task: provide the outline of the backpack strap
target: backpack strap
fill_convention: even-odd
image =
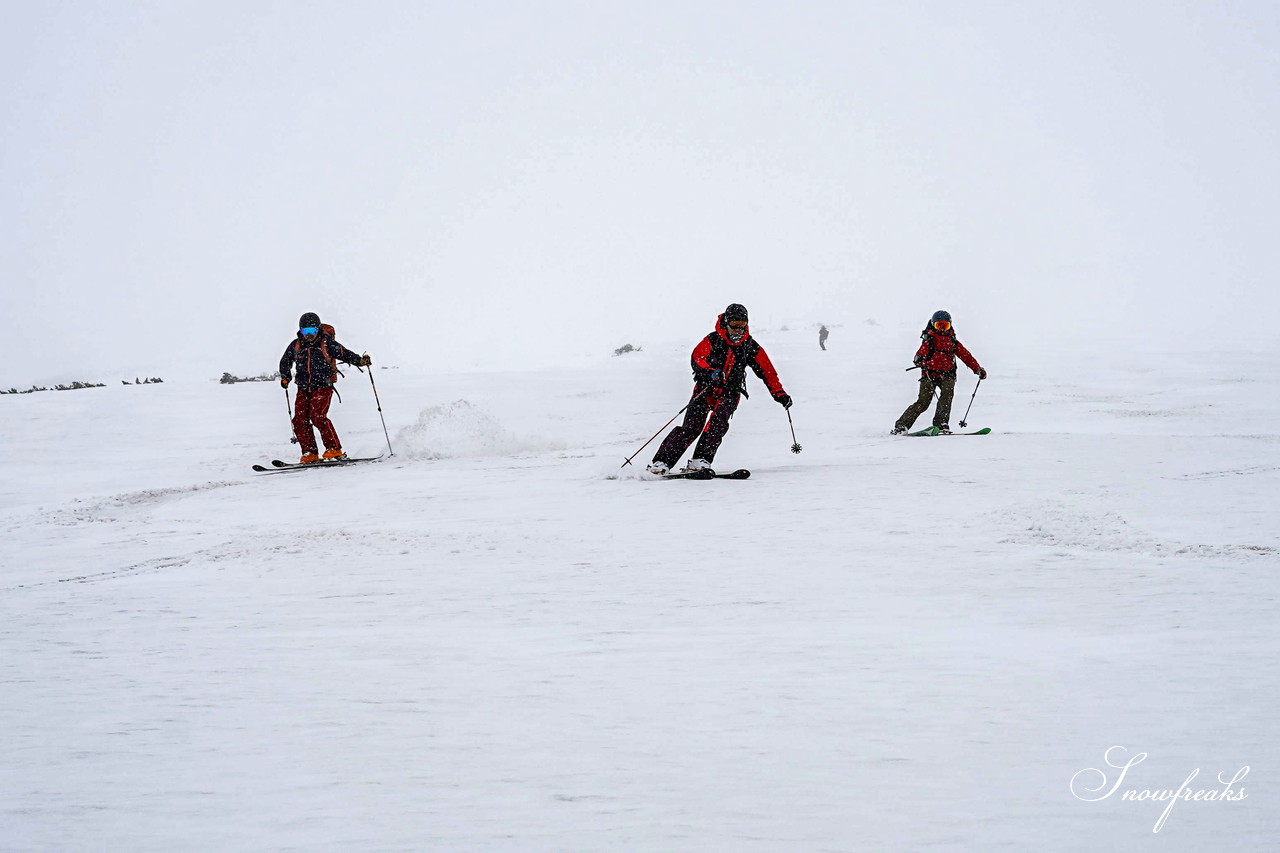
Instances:
[[[944,372],[938,372],[931,369],[927,366],[933,355],[938,352],[934,346],[929,327],[925,327],[920,336],[925,343],[927,349],[926,353],[921,362],[921,372],[922,378],[927,376],[936,384],[939,379],[947,374]]]
[[[344,376],[338,368],[336,359],[329,353],[327,345],[328,341],[327,336],[321,339],[321,353],[330,367],[330,379],[331,385],[336,383],[339,376]],[[295,363],[299,362],[301,355],[301,340],[295,340],[293,344]],[[338,401],[342,402],[340,396]]]
[[[330,369],[330,378],[331,384],[336,384],[340,372],[337,367],[337,361],[329,352],[327,347],[328,341],[327,335],[321,342],[321,351],[329,365]]]

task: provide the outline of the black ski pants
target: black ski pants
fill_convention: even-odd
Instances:
[[[689,446],[697,439],[697,445],[692,457],[712,462],[719,447],[729,428],[729,422],[739,403],[739,393],[721,389],[715,389],[690,404],[681,425],[674,428],[662,443],[652,461],[664,463],[673,470]],[[703,389],[695,386],[694,397]]]
[[[933,400],[935,386],[941,392],[933,420],[933,426],[941,427],[948,425],[955,391],[956,377],[954,373],[940,375],[922,371],[919,383],[919,392],[917,400],[906,409],[895,424],[899,428],[910,429],[918,417],[928,410]]]

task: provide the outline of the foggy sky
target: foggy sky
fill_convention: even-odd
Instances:
[[[0,335],[11,355],[0,368],[0,384],[161,374],[179,363],[207,372],[272,370],[303,311],[318,311],[347,345],[403,365],[534,364],[656,338],[698,338],[728,301],[746,302],[756,323],[918,320],[944,306],[971,330],[1012,342],[1005,355],[1033,360],[1039,336],[1221,339],[1272,335],[1259,320],[1278,313],[1280,6],[1270,2],[881,2],[854,3],[646,2],[368,3],[72,2],[4,2],[0,53]]]

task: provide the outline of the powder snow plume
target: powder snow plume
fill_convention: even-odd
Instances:
[[[416,459],[438,459],[508,455],[563,449],[563,444],[551,440],[517,436],[508,430],[487,412],[462,398],[451,403],[429,407],[421,411],[415,423],[398,431],[396,443],[404,455]]]

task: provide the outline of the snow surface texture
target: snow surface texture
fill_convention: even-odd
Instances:
[[[1248,352],[1078,358],[973,350],[989,369],[969,422],[997,429],[988,438],[892,438],[885,433],[914,394],[911,335],[860,324],[834,331],[824,354],[809,331],[758,331],[791,394],[802,455],[792,456],[785,414],[761,390],[740,408],[717,463],[754,470],[748,482],[661,482],[618,463],[688,400],[687,341],[559,371],[426,375],[380,370],[378,388],[397,455],[363,467],[257,476],[249,464],[293,456],[282,393],[273,385],[172,382],[0,398],[6,447],[0,497],[0,850],[895,851],[1273,850],[1277,836],[1276,603],[1280,549],[1280,416],[1273,383]],[[332,414],[353,456],[387,450],[368,384],[353,374]],[[1158,835],[1152,831],[1165,803],[1121,801],[1123,789],[1175,789],[1197,768],[1196,790],[1249,765],[1240,802],[1178,802]],[[1093,803],[1072,796],[1070,780],[1116,745],[1147,754],[1115,796]],[[963,375],[954,420],[960,420],[974,383]]]

